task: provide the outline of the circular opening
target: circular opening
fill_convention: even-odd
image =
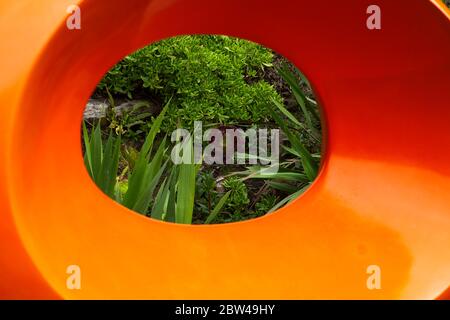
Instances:
[[[188,35],[169,38],[143,48],[127,56],[107,72],[94,91],[85,109],[82,127],[83,154],[86,168],[94,182],[106,195],[128,208],[146,216],[163,221],[187,224],[204,224],[233,222],[251,219],[270,213],[292,201],[305,191],[317,177],[321,154],[322,133],[319,108],[309,82],[301,72],[285,58],[270,49],[243,39],[217,35]]]

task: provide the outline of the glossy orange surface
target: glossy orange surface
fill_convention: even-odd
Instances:
[[[324,298],[393,299],[418,298],[431,299],[443,294],[450,284],[450,25],[448,10],[429,0],[377,0],[382,12],[382,30],[367,30],[366,25],[368,0],[347,0],[344,5],[331,1],[299,0],[195,0],[89,0],[79,1],[82,15],[82,30],[66,29],[67,7],[75,0],[1,1],[0,6],[0,221],[0,298],[56,298],[75,299],[106,298],[193,299],[197,298],[308,299]],[[84,106],[95,86],[106,71],[124,56],[149,43],[171,36],[197,33],[224,34],[249,39],[273,48],[297,64],[310,80],[323,108],[326,146],[320,176],[310,189],[292,204],[272,214],[250,221],[223,225],[193,226],[168,224],[145,218],[122,207],[103,195],[90,179],[82,161],[80,127]],[[80,265],[82,274],[82,290],[68,290],[66,268],[73,264]],[[377,264],[381,269],[381,290],[368,290],[366,267]]]

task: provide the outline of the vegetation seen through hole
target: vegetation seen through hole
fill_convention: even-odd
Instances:
[[[124,206],[149,217],[169,222],[192,224],[225,223],[255,218],[271,212],[287,204],[306,190],[318,175],[321,147],[321,122],[317,103],[307,79],[286,59],[269,49],[245,40],[223,36],[197,35],[170,38],[148,46],[126,57],[110,70],[97,86],[85,110],[82,128],[83,151],[86,167],[92,179],[104,193]]]

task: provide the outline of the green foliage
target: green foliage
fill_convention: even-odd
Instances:
[[[203,170],[199,172],[196,181],[196,197],[195,210],[198,215],[198,219],[203,219],[209,215],[214,205],[217,204],[219,196],[218,192],[216,190],[216,180],[212,172],[207,170]]]
[[[121,134],[125,138],[131,139],[135,139],[144,133],[145,128],[151,129],[151,125],[148,124],[153,122],[152,113],[148,112],[148,108],[151,107],[149,103],[145,101],[141,101],[134,104],[131,109],[126,112],[118,114],[112,110],[108,115],[107,121],[109,122],[109,127],[114,130],[117,134]],[[110,109],[114,110],[113,108]]]
[[[174,130],[179,120],[183,127],[191,127],[194,121],[199,120],[212,123],[230,124],[245,123],[256,123],[268,120],[268,107],[272,99],[281,103],[281,98],[272,86],[258,77],[268,68],[272,68],[273,55],[271,51],[257,44],[239,39],[222,36],[200,35],[170,38],[144,48],[126,57],[108,72],[97,88],[101,92],[109,91],[115,95],[125,95],[131,98],[141,93],[162,99],[164,103],[173,97],[164,131]]]
[[[240,172],[240,174],[245,175],[247,179],[265,179],[270,187],[281,192],[288,194],[285,198],[272,206],[268,212],[272,212],[293,200],[303,193],[315,179],[318,173],[320,155],[314,154],[310,152],[301,139],[301,134],[306,132],[310,140],[314,140],[314,144],[320,143],[320,120],[316,102],[305,95],[296,74],[285,65],[278,71],[285,81],[289,84],[298,105],[299,109],[296,113],[301,115],[302,119],[291,112],[281,103],[275,100],[272,100],[274,107],[271,114],[274,120],[286,136],[289,143],[282,146],[286,154],[285,161],[281,162],[279,172],[268,174],[262,174],[259,166],[248,167],[246,171]],[[299,78],[305,79],[303,75],[297,70]],[[304,85],[310,86],[306,80],[302,80]],[[270,203],[270,199],[264,201],[264,205]],[[260,204],[260,212],[263,204]]]
[[[275,207],[278,201],[278,197],[273,194],[269,194],[264,196],[255,204],[255,211],[258,216],[263,215],[270,211],[273,207]]]
[[[85,148],[85,165],[90,175],[99,188],[107,195],[121,204],[139,213],[161,220],[186,224],[192,223],[194,208],[194,201],[196,193],[196,178],[199,168],[198,164],[187,164],[171,165],[165,137],[160,142],[155,152],[156,138],[169,105],[167,104],[155,120],[151,129],[146,138],[141,150],[137,153],[132,149],[124,148],[125,158],[128,165],[118,177],[121,137],[115,137],[112,130],[106,142],[102,140],[100,123],[92,129],[90,136],[85,124],[83,122],[83,137]],[[211,223],[221,211],[230,194],[226,193],[223,197],[216,196],[214,207],[210,206],[206,223]],[[124,180],[124,176],[128,173],[128,180]]]
[[[299,138],[294,131],[290,129],[283,118],[275,111],[272,114],[275,121],[286,135],[292,147],[286,150],[288,150],[295,155],[298,156],[301,162],[304,172],[310,181],[313,181],[317,175],[318,170],[318,166],[315,160],[306,148],[302,143]],[[280,109],[283,108],[280,104],[276,106]]]
[[[175,222],[188,224],[192,222],[193,211],[194,207],[195,189],[195,181],[198,170],[198,166],[193,163],[183,164],[185,163],[179,165],[179,183],[177,187],[177,204],[175,212]],[[191,146],[192,149],[192,143]]]
[[[140,102],[124,113],[117,114],[110,112],[107,119],[109,131],[106,141],[102,140],[100,125],[94,126],[90,132],[83,126],[86,166],[95,183],[109,196],[130,209],[159,220],[186,224],[230,222],[253,218],[275,210],[291,201],[304,192],[317,175],[320,157],[317,147],[320,143],[320,120],[317,104],[306,92],[310,92],[309,83],[299,71],[283,64],[277,71],[289,87],[297,106],[284,101],[271,85],[262,80],[272,66],[272,52],[256,44],[238,39],[221,36],[184,36],[165,40],[140,50],[124,59],[109,72],[98,86],[98,92],[108,95],[113,111],[115,105],[113,97],[121,97],[151,99],[152,103]],[[221,186],[214,176],[217,169],[200,168],[198,164],[186,164],[174,165],[170,160],[170,144],[162,136],[179,126],[192,129],[195,120],[201,120],[208,126],[230,125],[245,126],[270,122],[281,128],[287,140],[282,145],[283,152],[279,171],[270,175],[261,173],[261,167],[253,166],[240,173],[247,176],[243,179],[238,178],[235,172],[224,173],[222,168],[218,176],[227,176]],[[166,105],[158,116],[153,115],[152,107],[159,109],[159,103]],[[119,148],[122,140],[134,141]],[[272,79],[274,70],[270,70],[271,75],[265,78]],[[259,179],[264,181],[255,181],[246,179]]]
[[[228,177],[223,183],[223,187],[228,191],[230,191],[230,195],[226,204],[226,207],[230,210],[235,214],[241,213],[245,211],[247,206],[250,202],[248,195],[248,191],[247,187],[243,181],[239,178],[235,176]]]
[[[226,193],[225,194],[222,198],[220,198],[217,204],[211,212],[205,222],[205,224],[209,224],[215,220],[221,210],[227,202],[229,197],[231,193],[231,191],[230,191]]]
[[[143,214],[147,214],[152,199],[152,195],[160,180],[167,164],[167,160],[163,163],[166,151],[165,138],[160,144],[156,152],[152,155],[153,144],[155,140],[156,136],[160,129],[162,121],[169,105],[170,100],[153,124],[135,162],[134,167],[129,177],[127,191],[123,197],[123,205],[133,210]]]
[[[111,131],[105,145],[103,144],[101,135],[100,124],[95,127],[90,137],[89,136],[85,125],[83,122],[83,136],[85,148],[85,154],[84,159],[87,170],[94,182],[110,197],[114,197],[117,173],[119,160],[120,146],[121,141],[120,136],[116,139]]]
[[[157,219],[184,224],[188,224],[192,223],[192,218],[194,209],[195,187],[195,179],[198,168],[195,164],[179,164],[171,167],[169,176],[164,179],[157,192],[151,212],[151,217]]]

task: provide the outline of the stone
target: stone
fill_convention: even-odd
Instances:
[[[107,99],[97,99],[91,98],[88,102],[85,108],[83,117],[85,120],[92,119],[100,119],[106,117],[108,110],[112,107]],[[147,104],[151,112],[157,112],[156,107],[148,101],[142,100],[128,100],[121,103],[114,107],[114,111],[116,115],[121,116],[125,113],[132,110],[137,104],[143,105]]]
[[[107,115],[106,114],[107,109],[111,106],[106,101],[102,100],[94,99],[90,99],[87,104],[84,111],[83,117],[85,120],[88,119],[98,119],[103,118]]]

